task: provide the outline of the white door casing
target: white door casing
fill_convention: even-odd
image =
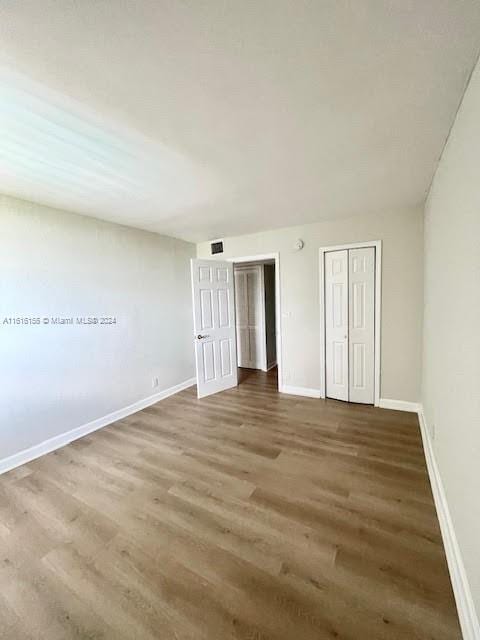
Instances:
[[[327,310],[326,306],[327,290],[326,255],[328,253],[368,248],[373,249],[374,262],[373,277],[373,303],[374,307],[373,314],[374,318],[373,339],[373,379],[373,402],[375,406],[380,406],[381,385],[381,349],[382,285],[382,240],[373,240],[362,242],[326,246],[319,248],[320,324],[320,397],[325,398],[329,396],[327,392],[327,334],[326,330]]]
[[[348,250],[349,272],[348,276],[349,284],[349,398],[350,402],[374,404],[374,367],[375,349],[374,345],[375,285],[375,249],[371,247]]]
[[[233,265],[229,262],[214,260],[192,259],[191,263],[195,348],[197,379],[197,396],[201,398],[237,385],[237,362],[235,328],[234,286]]]
[[[281,268],[280,253],[275,253],[239,256],[228,258],[228,260],[236,265],[242,265],[246,266],[247,263],[256,263],[266,261],[272,261],[275,266],[275,328],[276,356],[278,371],[278,389],[281,393],[286,386],[283,380],[282,333],[282,295],[280,283]]]
[[[235,285],[235,299],[238,366],[242,367],[266,370],[266,341],[265,318],[264,281],[263,265],[256,265],[251,267],[235,267],[234,271]]]
[[[331,398],[348,401],[349,397],[348,354],[348,250],[325,253],[324,271],[325,275],[325,325],[326,395]]]

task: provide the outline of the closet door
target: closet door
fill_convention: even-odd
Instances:
[[[235,289],[238,366],[247,368],[260,369],[266,369],[266,345],[265,322],[263,266],[254,266],[252,267],[235,269]]]
[[[248,367],[249,363],[250,343],[248,325],[248,302],[247,279],[247,274],[245,270],[241,270],[235,269],[234,273],[235,287],[236,332],[238,363],[238,367]]]
[[[348,250],[349,256],[349,398],[350,402],[374,404],[374,349],[375,281],[375,250],[372,246],[368,248],[352,249]]]
[[[349,397],[348,350],[348,250],[325,252],[325,329],[326,351],[326,395],[330,398],[348,401]]]

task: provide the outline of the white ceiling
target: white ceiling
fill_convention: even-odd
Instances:
[[[1,0],[0,15],[0,191],[69,210],[194,241],[370,212],[394,211],[423,201],[480,45],[480,3],[476,0],[105,0]]]

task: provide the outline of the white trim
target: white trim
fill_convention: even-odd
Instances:
[[[263,371],[267,371],[267,347],[266,324],[266,314],[265,291],[264,266],[259,264],[260,270],[261,294],[261,314],[262,336],[262,358],[261,368]]]
[[[273,362],[269,365],[268,365],[266,370],[267,372],[276,367],[277,366],[277,362],[276,360]]]
[[[26,463],[62,447],[79,438],[139,411],[196,384],[196,378],[194,377],[185,381],[104,416],[61,434],[53,437],[29,448],[12,455],[0,461],[0,474],[4,473]]]
[[[270,260],[274,260],[275,264],[275,299],[276,307],[275,311],[276,319],[276,350],[278,373],[278,388],[279,392],[283,392],[283,360],[282,353],[281,304],[280,275],[280,255],[278,251],[270,254],[263,254],[251,256],[235,257],[225,258],[223,259],[238,264],[249,262],[260,262]]]
[[[257,262],[277,259],[279,255],[278,251],[274,253],[249,256],[237,257],[223,258],[225,260],[236,263]]]
[[[384,398],[380,398],[378,405],[381,408],[401,411],[418,413],[420,407],[419,403],[412,402],[393,399]]]
[[[354,243],[330,246],[324,246],[319,249],[319,292],[320,314],[320,397],[325,399],[326,393],[325,370],[325,313],[324,309],[325,289],[324,256],[326,252],[332,251],[371,247],[375,248],[375,353],[374,376],[374,406],[380,406],[381,368],[381,302],[382,288],[381,284],[382,272],[382,240],[374,241]]]
[[[309,397],[314,398],[320,398],[320,390],[312,388],[301,387],[289,385],[282,385],[282,389],[279,389],[281,393],[293,395]]]
[[[433,446],[422,406],[420,404],[418,412],[420,427],[427,467],[441,531],[448,566],[457,608],[460,623],[464,640],[480,640],[480,626],[456,535],[448,505],[446,494],[436,460]]]

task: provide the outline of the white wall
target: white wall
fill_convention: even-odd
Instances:
[[[480,172],[480,68],[477,64],[437,170],[427,202],[425,214],[425,287],[424,366],[422,391],[424,410],[452,518],[477,610],[480,616]]]
[[[0,460],[10,455],[191,378],[194,374],[190,272],[190,258],[195,256],[193,244],[51,209],[0,195]],[[6,325],[3,318],[14,316],[72,316],[116,316],[117,324],[102,326]],[[152,379],[158,376],[158,387],[152,389]]]
[[[381,397],[414,402],[419,401],[420,391],[422,339],[423,279],[423,211],[419,208],[380,215],[367,215],[332,221],[274,230],[248,235],[225,238],[224,258],[249,256],[280,252],[280,288],[282,315],[283,384],[319,390],[320,382],[319,265],[319,247],[323,246],[372,240],[383,240],[383,274],[381,388]],[[210,246],[207,242],[197,245],[197,255],[204,258],[210,256]],[[305,241],[304,250],[297,252],[293,250],[293,244],[298,237]]]

